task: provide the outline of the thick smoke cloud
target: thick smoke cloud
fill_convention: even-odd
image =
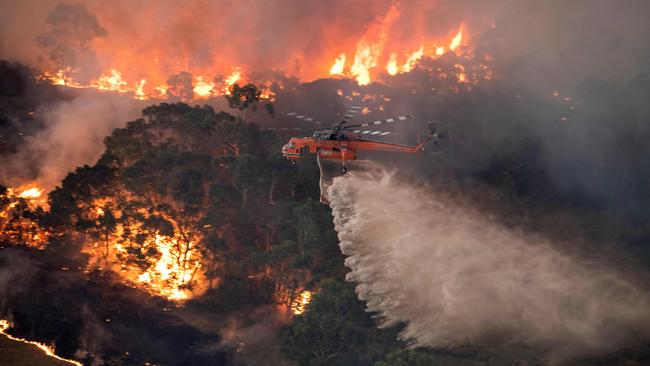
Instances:
[[[96,17],[88,12],[84,5],[80,4],[74,4],[60,3],[49,14],[47,21],[52,28],[50,32],[41,34],[35,39],[38,45],[42,47],[50,60],[59,68],[69,66],[71,67],[88,65],[92,61],[88,59],[94,56],[89,44],[97,37],[105,37],[107,34],[107,30],[100,25]]]
[[[610,351],[648,339],[650,335],[650,294],[607,266],[564,254],[543,238],[512,231],[480,214],[456,205],[430,189],[401,182],[392,174],[376,172],[357,172],[335,179],[329,191],[332,209],[342,251],[347,255],[346,264],[351,270],[347,279],[358,283],[357,291],[361,299],[367,301],[368,310],[377,312],[387,326],[401,321],[408,323],[401,336],[416,345],[440,347],[451,347],[466,344],[498,344],[523,343],[546,352],[549,358],[557,358]]]
[[[140,102],[118,95],[89,93],[81,95],[69,101],[43,106],[36,112],[44,117],[44,128],[34,135],[27,138],[16,153],[4,159],[0,169],[0,176],[13,185],[20,185],[24,179],[35,179],[40,187],[49,190],[57,186],[67,173],[84,164],[91,164],[98,159],[104,150],[103,139],[115,128],[120,127],[137,116],[142,105]]]

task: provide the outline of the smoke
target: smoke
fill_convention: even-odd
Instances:
[[[106,37],[107,31],[99,23],[96,17],[88,12],[85,6],[81,4],[74,4],[60,3],[49,14],[47,21],[51,26],[51,30],[36,37],[37,44],[43,48],[51,61],[59,68],[67,66],[74,67],[80,65],[86,65],[90,63],[90,59],[93,55],[90,45],[94,38],[99,37]]]
[[[351,270],[347,278],[357,283],[358,296],[367,302],[368,310],[378,313],[384,325],[407,322],[400,336],[418,346],[451,347],[467,344],[487,345],[521,343],[535,347],[553,358],[559,358],[610,351],[645,340],[650,336],[650,294],[607,266],[563,253],[545,239],[510,230],[472,210],[455,204],[430,189],[399,181],[392,173],[375,172],[354,172],[335,179],[329,190],[335,225],[339,235],[341,251],[347,255],[346,264]]]
[[[278,312],[276,307],[260,307],[238,314],[233,314],[226,318],[218,332],[222,338],[218,345],[207,348],[203,351],[215,350],[228,350],[232,351],[233,364],[238,365],[256,366],[261,365],[289,365],[282,355],[280,351],[277,339],[281,329],[292,321],[287,314]]]
[[[27,137],[16,153],[3,159],[3,163],[0,167],[0,175],[14,184],[11,180],[35,179],[41,187],[48,190],[54,188],[66,174],[81,165],[93,163],[101,154],[104,149],[103,140],[115,128],[120,127],[127,121],[136,118],[142,103],[120,95],[87,93],[80,95],[72,100],[41,106],[37,113],[42,116],[45,126],[34,135]]]
[[[27,292],[28,288],[17,286],[11,286],[16,283],[29,283],[38,271],[36,264],[20,251],[9,248],[0,248],[0,282],[0,316],[5,316],[8,311],[8,303],[15,295]]]

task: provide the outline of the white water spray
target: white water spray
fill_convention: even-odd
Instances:
[[[546,240],[516,233],[489,220],[478,213],[447,203],[428,188],[418,187],[399,181],[389,173],[376,172],[355,172],[336,178],[328,191],[342,251],[347,256],[346,264],[351,270],[347,279],[356,282],[359,297],[367,302],[368,310],[377,312],[386,326],[399,322],[407,322],[401,337],[419,346],[451,347],[463,344],[503,344],[521,342],[547,352],[550,357],[563,357],[609,351],[650,338],[650,295],[611,270],[600,265],[579,260],[557,250]]]

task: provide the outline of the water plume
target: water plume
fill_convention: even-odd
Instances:
[[[612,268],[565,254],[546,239],[508,229],[479,213],[455,204],[430,188],[401,181],[394,175],[375,169],[335,178],[329,189],[329,196],[342,251],[347,257],[345,264],[352,270],[346,279],[356,282],[359,297],[366,302],[369,311],[377,312],[383,326],[406,322],[401,337],[416,346],[451,347],[462,345],[502,345],[522,343],[540,350],[552,359],[611,351],[649,338],[650,328],[649,294]]]

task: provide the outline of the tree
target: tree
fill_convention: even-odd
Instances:
[[[383,361],[376,362],[374,366],[432,366],[436,365],[435,358],[431,354],[417,350],[407,350],[401,349],[396,351],[389,353]]]
[[[371,316],[364,309],[364,305],[357,297],[352,285],[347,283],[331,280],[321,282],[320,291],[316,294],[303,315],[297,317],[293,325],[287,328],[283,333],[280,341],[284,354],[301,365],[372,365],[378,358],[382,357],[384,352],[397,346],[395,330],[378,330]]]

